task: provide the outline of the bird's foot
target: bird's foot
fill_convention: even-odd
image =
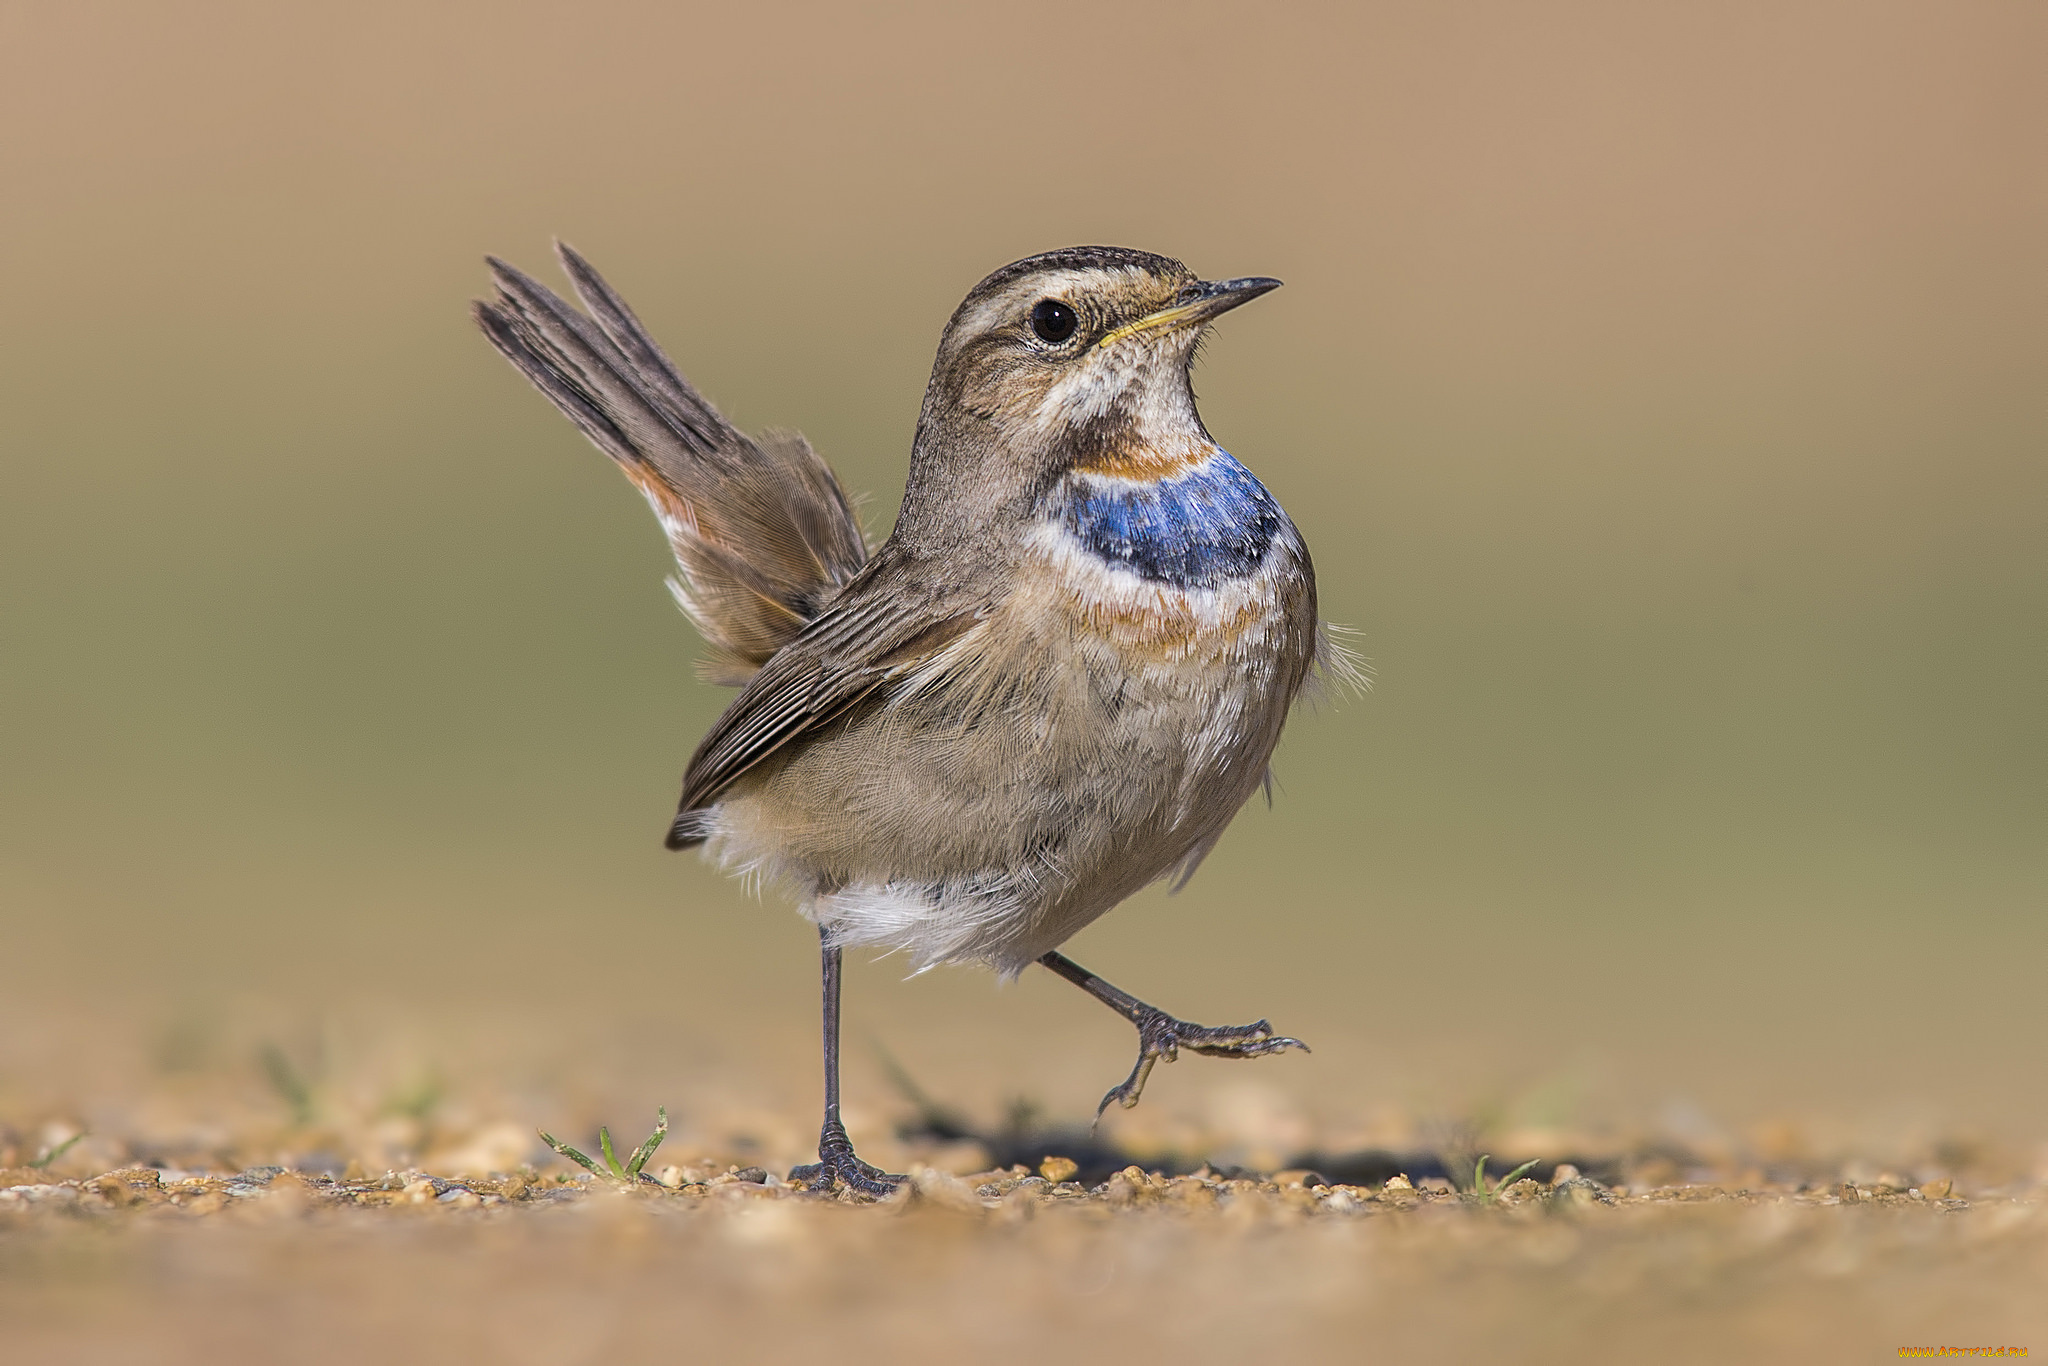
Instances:
[[[813,1194],[832,1195],[836,1183],[863,1197],[877,1200],[887,1198],[908,1180],[905,1176],[887,1173],[859,1159],[842,1125],[836,1119],[827,1122],[820,1134],[819,1163],[796,1166],[789,1173],[788,1180],[793,1185],[803,1185]]]
[[[1174,1062],[1181,1048],[1207,1056],[1229,1058],[1253,1058],[1281,1052],[1291,1048],[1311,1051],[1301,1039],[1274,1035],[1270,1023],[1263,1019],[1249,1025],[1207,1027],[1179,1020],[1149,1006],[1136,1022],[1139,1033],[1139,1056],[1130,1077],[1106,1093],[1096,1111],[1097,1123],[1113,1102],[1125,1108],[1135,1107],[1154,1066],[1160,1061]]]

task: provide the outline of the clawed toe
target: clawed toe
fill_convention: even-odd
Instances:
[[[901,1175],[889,1174],[856,1158],[848,1160],[826,1160],[792,1168],[788,1179],[791,1184],[804,1186],[811,1194],[828,1195],[834,1193],[836,1186],[843,1186],[859,1195],[874,1199],[884,1199],[892,1195],[907,1178]]]
[[[1178,1046],[1206,1056],[1246,1058],[1264,1056],[1296,1048],[1306,1052],[1311,1051],[1306,1043],[1296,1038],[1273,1035],[1269,1021],[1261,1020],[1247,1026],[1207,1028],[1182,1026],[1178,1039]]]
[[[811,1194],[831,1195],[837,1186],[843,1186],[861,1196],[877,1200],[889,1197],[908,1179],[904,1176],[885,1172],[858,1158],[842,1127],[829,1126],[821,1136],[818,1163],[797,1166],[790,1171],[788,1179],[791,1184],[804,1186]]]
[[[1175,1061],[1180,1048],[1210,1057],[1249,1058],[1266,1056],[1295,1048],[1310,1052],[1308,1045],[1297,1038],[1273,1035],[1270,1023],[1263,1019],[1246,1026],[1199,1026],[1153,1011],[1138,1021],[1140,1048],[1138,1060],[1129,1078],[1107,1092],[1096,1110],[1096,1123],[1112,1104],[1131,1109],[1138,1103],[1154,1066],[1160,1061]]]

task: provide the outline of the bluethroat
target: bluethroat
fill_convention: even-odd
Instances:
[[[888,540],[873,552],[834,473],[799,434],[743,435],[685,380],[614,290],[565,246],[558,251],[584,312],[507,264],[490,261],[498,295],[474,309],[486,337],[628,475],[650,503],[680,566],[670,588],[709,646],[708,674],[741,690],[691,756],[668,847],[702,847],[728,870],[763,876],[791,891],[822,936],[825,1096],[818,1162],[790,1174],[814,1190],[882,1196],[902,1181],[858,1159],[839,1117],[840,956],[849,946],[905,951],[914,967],[978,961],[1011,978],[1036,962],[1106,1003],[1138,1028],[1138,1062],[1097,1108],[1135,1104],[1155,1064],[1185,1050],[1240,1059],[1306,1047],[1266,1023],[1208,1028],[1177,1019],[1112,986],[1057,951],[1068,938],[1142,887],[1168,876],[1184,883],[1267,775],[1284,720],[1323,652],[1311,559],[1300,534],[1258,478],[1211,439],[1196,410],[1189,372],[1200,339],[1216,317],[1279,286],[1273,278],[1202,281],[1176,259],[1124,248],[1074,247],[1001,267],[971,290],[946,325],[918,420],[903,507]]]

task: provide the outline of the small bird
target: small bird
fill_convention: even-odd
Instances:
[[[1209,436],[1197,412],[1189,372],[1201,338],[1218,316],[1280,286],[1270,277],[1202,281],[1178,260],[1138,250],[1084,245],[1032,256],[995,270],[969,292],[944,329],[916,428],[904,501],[890,537],[872,553],[838,479],[800,434],[742,435],[683,377],[612,288],[573,250],[557,251],[586,313],[494,257],[495,298],[475,304],[475,318],[493,345],[625,472],[652,506],[680,567],[669,587],[710,647],[707,676],[742,689],[691,756],[667,846],[700,847],[725,868],[785,887],[821,932],[825,1087],[818,1160],[790,1173],[810,1190],[883,1197],[904,1180],[859,1160],[839,1116],[841,954],[854,946],[906,952],[913,967],[981,962],[1010,979],[1035,962],[1093,994],[1138,1028],[1138,1062],[1096,1109],[1135,1105],[1155,1065],[1180,1051],[1244,1059],[1307,1046],[1259,1022],[1210,1028],[1182,1021],[1116,988],[1057,951],[1067,939],[1142,887],[1169,876],[1183,884],[1260,787],[1291,706],[1327,652],[1307,545],[1267,488]]]

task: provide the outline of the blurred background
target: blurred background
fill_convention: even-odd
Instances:
[[[266,5],[11,6],[0,20],[0,336],[0,1119],[137,1133],[196,1076],[264,1094],[265,1058],[387,1098],[421,1085],[508,1126],[745,1112],[778,1155],[814,1126],[816,960],[809,926],[660,844],[687,752],[730,695],[692,680],[697,641],[664,594],[665,545],[631,487],[476,336],[466,311],[493,251],[553,281],[552,235],[590,255],[736,423],[804,430],[887,532],[937,331],[977,278],[1018,255],[1088,241],[1166,251],[1207,275],[1278,274],[1289,287],[1222,325],[1196,377],[1210,428],[1276,491],[1313,545],[1326,617],[1353,628],[1376,685],[1298,715],[1280,752],[1275,806],[1254,805],[1184,893],[1142,895],[1071,944],[1081,962],[1190,1019],[1271,1018],[1318,1049],[1255,1067],[1184,1059],[1119,1126],[1187,1118],[1276,1146],[1456,1118],[1535,1133],[1611,1126],[1905,1146],[1956,1133],[2026,1147],[2048,1132],[2038,1068],[2048,885],[2043,264],[2043,11],[2014,3],[1099,6]],[[878,964],[852,972],[849,1069],[857,1137],[900,1112],[881,1049],[947,1103],[987,1117],[1016,1096],[1076,1117],[1130,1064],[1129,1029],[1061,982]]]

